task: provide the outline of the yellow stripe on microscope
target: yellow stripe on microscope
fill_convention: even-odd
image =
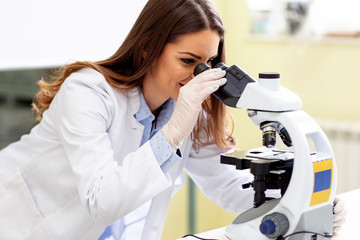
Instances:
[[[333,164],[332,159],[324,159],[326,160],[322,160],[315,162],[313,162],[313,167],[314,173],[313,171],[314,177],[314,181],[313,192],[310,204],[310,206],[313,206],[319,204],[324,203],[328,201],[331,193],[333,177],[332,172],[333,174]],[[316,174],[322,174],[325,170],[328,174],[330,169],[330,180],[329,187],[325,189],[319,191],[315,189],[316,184],[319,184],[315,182],[317,181],[321,181],[325,179],[318,179],[316,178]]]
[[[330,189],[319,192],[313,193],[312,196],[310,204],[310,206],[312,206],[323,203],[327,202],[329,199],[331,191],[331,189]]]
[[[325,159],[327,160],[316,161],[318,162],[313,162],[313,164],[314,172],[318,172],[326,170],[331,169],[333,168],[332,159]]]

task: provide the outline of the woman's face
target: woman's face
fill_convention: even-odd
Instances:
[[[143,89],[145,98],[151,110],[154,110],[152,104],[153,103],[159,107],[170,97],[177,100],[180,88],[189,82],[194,77],[193,70],[198,63],[205,62],[211,65],[211,61],[218,55],[218,47],[220,39],[218,32],[211,30],[204,30],[199,32],[187,34],[180,37],[175,42],[166,44],[160,56],[153,64],[146,74],[143,81]]]

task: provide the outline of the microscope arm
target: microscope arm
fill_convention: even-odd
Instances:
[[[232,240],[258,240],[275,239],[292,234],[291,239],[298,240],[304,240],[313,239],[322,240],[324,236],[331,236],[332,230],[332,203],[335,196],[337,171],[335,158],[330,144],[326,136],[320,127],[308,114],[301,110],[301,100],[296,94],[286,89],[280,85],[280,75],[276,73],[260,73],[258,82],[236,65],[228,67],[222,63],[214,67],[220,67],[227,72],[225,78],[229,81],[213,94],[228,106],[247,109],[250,119],[263,130],[263,134],[269,134],[268,127],[277,128],[278,133],[283,133],[286,145],[293,147],[293,159],[291,176],[286,190],[281,198],[268,201],[264,200],[263,189],[266,185],[266,177],[274,163],[272,158],[270,162],[257,169],[251,170],[253,174],[259,175],[258,182],[253,185],[259,194],[254,199],[254,208],[248,210],[236,218],[233,223],[226,228],[226,235]],[[235,165],[239,169],[251,167],[262,161],[255,162],[252,158],[251,161],[230,160],[225,163]],[[207,69],[195,67],[194,75]],[[273,148],[276,144],[270,144],[263,140],[264,146]],[[311,141],[315,148],[315,155],[310,149]],[[272,140],[272,136],[267,140]]]

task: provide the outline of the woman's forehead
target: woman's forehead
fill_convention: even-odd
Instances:
[[[220,37],[217,31],[209,30],[204,30],[199,32],[186,34],[179,37],[176,41],[172,43],[168,43],[168,47],[175,51],[180,52],[190,52],[195,54],[199,56],[204,55],[208,55],[215,56],[217,53],[220,40]]]

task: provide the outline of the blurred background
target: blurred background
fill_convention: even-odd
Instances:
[[[259,72],[274,71],[280,73],[282,85],[297,93],[303,101],[303,109],[319,122],[328,136],[334,149],[338,167],[338,193],[349,191],[360,187],[360,78],[358,71],[360,64],[360,14],[360,3],[356,0],[234,0],[211,0],[222,17],[226,30],[226,43],[227,65],[237,64],[256,79]],[[119,0],[89,1],[81,0],[73,1],[65,0],[60,3],[42,0],[25,1],[21,0],[3,0],[0,11],[0,149],[18,139],[36,124],[30,105],[33,97],[37,90],[36,81],[62,65],[77,60],[99,60],[110,56],[120,45],[147,0],[127,1]],[[162,239],[176,239],[188,233],[202,232],[228,225],[237,216],[223,210],[209,200],[190,182],[172,198]],[[236,148],[242,150],[261,146],[261,132],[248,118],[245,109],[231,109],[235,124],[235,136],[238,143]]]

